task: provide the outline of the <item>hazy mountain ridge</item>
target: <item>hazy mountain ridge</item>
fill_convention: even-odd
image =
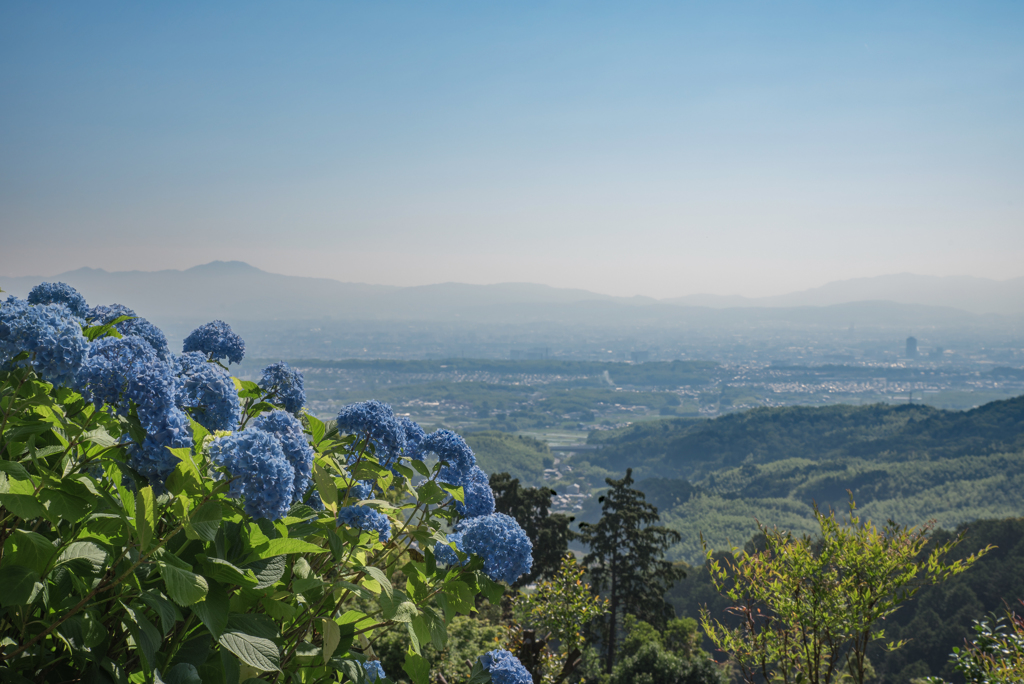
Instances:
[[[956,325],[982,322],[977,312],[987,308],[968,298],[969,293],[990,292],[1005,315],[1020,311],[1024,301],[1024,278],[1003,282],[980,279],[942,279],[904,275],[833,283],[813,290],[776,297],[750,300],[702,295],[660,301],[649,297],[617,297],[581,290],[526,283],[483,285],[447,283],[413,287],[398,287],[273,274],[241,262],[214,262],[184,270],[110,272],[85,268],[49,277],[0,278],[0,288],[22,297],[35,285],[44,281],[64,281],[79,289],[91,304],[119,302],[156,321],[199,323],[216,317],[244,321],[335,319],[339,320],[444,321],[496,323],[539,321],[572,323],[718,325],[761,323],[811,325]],[[970,285],[958,299],[962,307],[936,303],[950,290],[949,283],[966,283]],[[918,294],[921,301],[900,301],[878,294],[895,290]],[[1014,310],[1007,302],[1019,303]],[[941,286],[928,290],[937,281]]]
[[[1018,314],[1024,311],[1024,277],[1003,281],[967,276],[924,276],[905,273],[832,282],[816,288],[775,296],[755,298],[699,294],[663,300],[672,303],[690,306],[704,306],[713,308],[823,306],[871,300],[883,300],[897,303],[952,307],[979,314]]]

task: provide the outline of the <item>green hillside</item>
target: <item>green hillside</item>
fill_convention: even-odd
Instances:
[[[945,411],[917,405],[889,406],[760,409],[706,421],[665,420],[635,425],[622,431],[592,434],[590,441],[605,447],[587,455],[592,465],[619,470],[632,466],[642,489],[651,493],[665,523],[682,533],[682,541],[671,550],[672,557],[696,564],[702,560],[700,533],[716,550],[742,544],[756,532],[756,520],[802,533],[815,530],[811,506],[845,508],[851,491],[865,519],[915,525],[934,520],[945,529],[978,519],[1024,515],[1024,396],[963,412]],[[593,504],[578,517],[587,521],[597,513]]]
[[[522,482],[524,486],[538,486],[543,483],[543,469],[551,466],[553,459],[550,451],[545,443],[530,437],[512,435],[508,433],[495,431],[485,431],[465,434],[465,439],[474,452],[479,466],[487,473],[507,472]]]

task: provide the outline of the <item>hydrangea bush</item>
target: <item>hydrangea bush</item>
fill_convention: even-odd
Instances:
[[[377,401],[349,406],[327,423],[304,411],[302,376],[282,362],[265,368],[259,383],[233,379],[220,361],[240,362],[245,343],[220,320],[201,327],[188,336],[181,356],[169,353],[162,331],[118,304],[92,307],[72,288],[62,283],[41,285],[25,300],[10,298],[0,304],[0,676],[6,681],[135,683],[390,682],[373,647],[390,630],[401,630],[409,644],[401,676],[417,684],[427,684],[431,675],[422,647],[444,648],[451,620],[474,611],[478,594],[497,604],[507,584],[531,569],[530,541],[512,518],[494,513],[494,500],[470,448],[449,430],[430,434]],[[507,650],[481,654],[470,682],[527,683],[530,676]]]

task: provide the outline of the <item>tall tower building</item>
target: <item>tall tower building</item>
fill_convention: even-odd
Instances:
[[[918,354],[917,339],[912,336],[906,339],[906,358],[917,358]]]

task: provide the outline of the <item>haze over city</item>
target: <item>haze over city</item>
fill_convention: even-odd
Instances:
[[[531,282],[621,296],[778,295],[838,280],[889,274],[970,275],[1003,280],[1024,276],[1024,101],[1023,7],[1018,3],[600,3],[433,4],[269,3],[173,4],[8,2],[0,11],[0,244],[0,276],[49,276],[86,266],[116,271],[182,269],[216,260],[242,260],[270,272],[390,285]]]

